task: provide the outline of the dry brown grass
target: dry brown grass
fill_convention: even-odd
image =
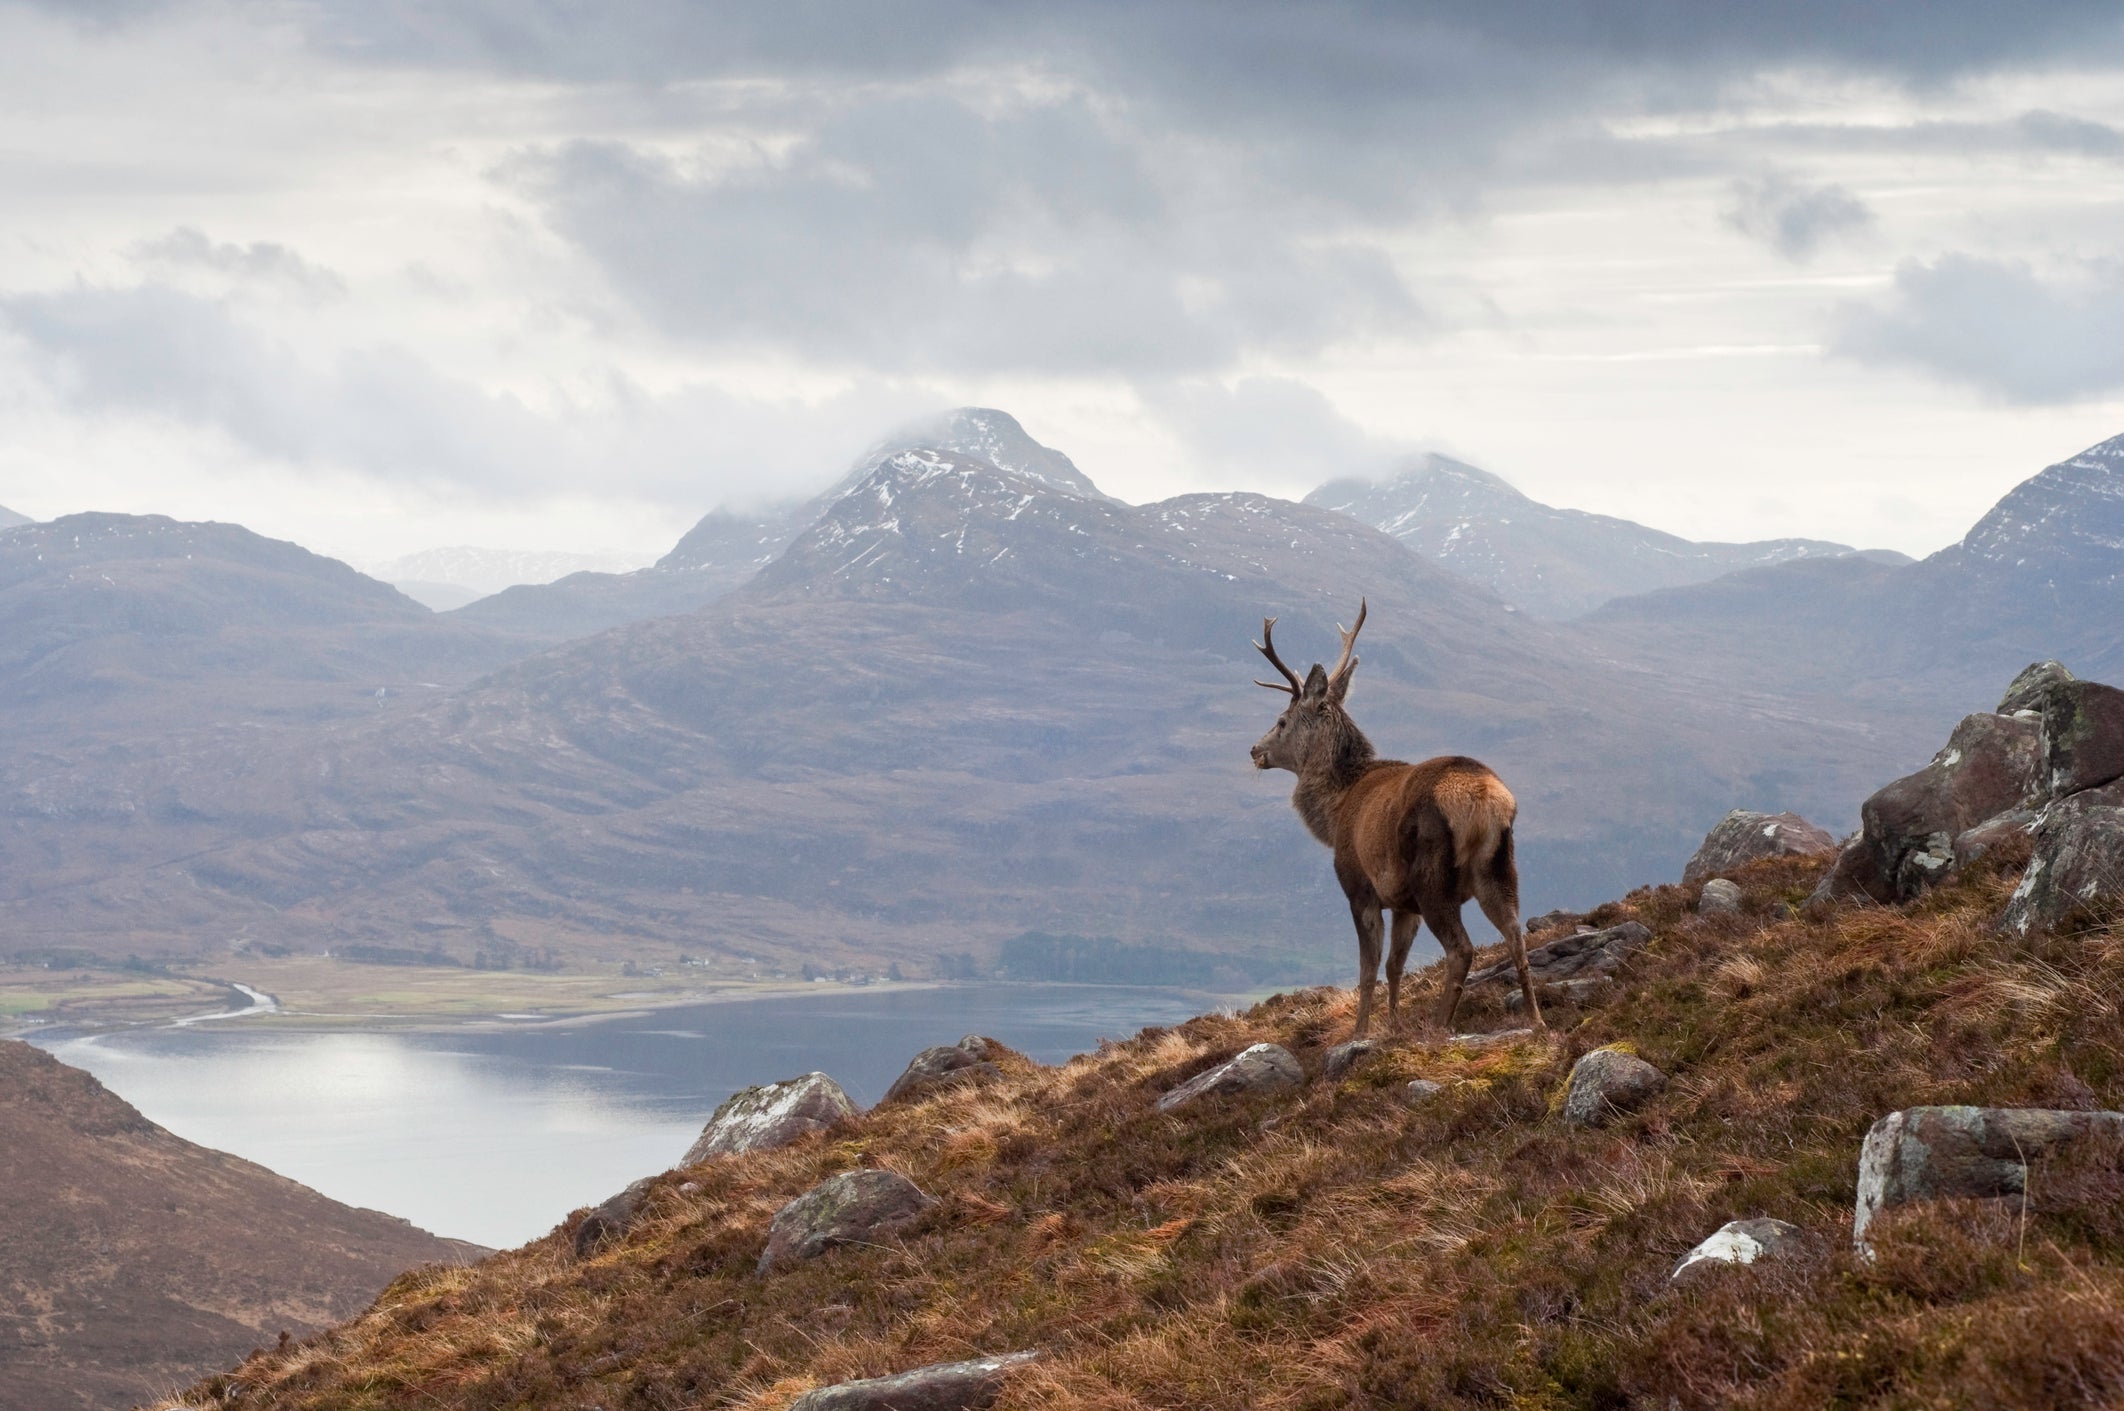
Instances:
[[[1036,1346],[1047,1356],[1013,1383],[1004,1405],[1079,1408],[1586,1407],[2093,1407],[2124,1401],[2124,1192],[2114,1159],[2042,1177],[2027,1208],[1923,1207],[1883,1218],[1870,1263],[1848,1252],[1857,1144],[1876,1116],[1918,1102],[2124,1107],[2123,945],[2105,932],[2010,945],[1988,928],[2013,878],[1974,876],[1913,907],[1796,915],[1816,872],[1801,862],[1749,871],[1743,916],[1697,919],[1682,888],[1643,890],[1595,915],[1644,919],[1656,938],[1619,993],[1583,1010],[1557,1005],[1553,1040],[1482,1051],[1399,1041],[1338,1084],[1162,1116],[1155,1095],[1252,1041],[1285,1042],[1317,1073],[1323,1048],[1347,1035],[1351,997],[1336,990],[1281,996],[1240,1017],[1208,1016],[1049,1069],[1014,1060],[1000,1083],[888,1108],[792,1148],[671,1174],[630,1236],[583,1263],[568,1257],[570,1228],[471,1270],[406,1275],[363,1318],[303,1345],[261,1354],[169,1407],[780,1408],[807,1386],[974,1354]],[[827,1174],[861,1165],[891,1166],[942,1198],[935,1210],[886,1246],[847,1249],[760,1281],[751,1272],[774,1209]],[[1551,1106],[1576,1055],[1624,1043],[1674,1075],[1668,1091],[1644,1110],[1593,1132],[1561,1127]],[[1728,1218],[1789,1219],[1818,1237],[1811,1255],[1670,1289],[1667,1275],[1686,1250]],[[1495,989],[1472,996],[1471,1028],[1508,1027]],[[1396,1092],[1417,1075],[1448,1084],[1440,1098],[1411,1111]]]

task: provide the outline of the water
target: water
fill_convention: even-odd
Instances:
[[[67,1063],[86,1069],[150,1118],[191,1141],[246,1157],[346,1203],[388,1211],[434,1232],[497,1247],[513,1246],[546,1232],[569,1212],[676,1163],[716,1104],[738,1088],[818,1069],[833,1075],[860,1105],[876,1101],[917,1050],[979,1031],[1045,1062],[1055,1062],[1151,1024],[1169,1024],[1220,1006],[1219,997],[1162,989],[1050,985],[969,985],[927,990],[834,992],[656,1010],[593,1023],[526,1022],[425,1033],[276,1030],[232,1022],[36,1040]]]

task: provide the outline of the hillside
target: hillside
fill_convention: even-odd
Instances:
[[[1918,1104],[1997,1104],[2086,1111],[2124,1107],[2124,938],[2113,928],[2008,943],[1994,926],[2016,869],[1994,858],[1913,905],[1793,911],[1818,881],[1820,860],[1765,861],[1742,871],[1736,912],[1699,914],[1697,888],[1645,888],[1592,914],[1592,923],[1643,922],[1651,936],[1614,986],[1550,1006],[1554,1034],[1471,1046],[1421,1035],[1390,1042],[1333,1081],[1321,1069],[1352,1019],[1347,991],[1306,991],[1125,1041],[1049,1069],[1004,1054],[997,1074],[882,1107],[777,1150],[719,1158],[657,1176],[599,1246],[578,1216],[544,1239],[471,1269],[407,1276],[356,1322],[204,1382],[165,1408],[787,1407],[804,1388],[989,1354],[1039,1353],[1009,1376],[1000,1407],[1336,1408],[2103,1407],[2124,1396],[2124,1147],[2098,1134],[2035,1167],[2023,1197],[1919,1201],[1875,1218],[1864,1255],[1852,1245],[1861,1141],[1879,1117]],[[905,1223],[809,1260],[756,1271],[776,1211],[826,1177],[856,1169],[899,1173],[936,1201]],[[1558,1115],[1574,1060],[1604,1046],[1639,1054],[1669,1075],[1662,1091],[1583,1127]],[[1159,1111],[1159,1096],[1257,1042],[1284,1044],[1304,1065],[1300,1085]],[[1676,1264],[1726,1222],[1765,1216],[1798,1227],[1752,1267],[1711,1264],[1676,1285]],[[1512,1023],[1489,988],[1462,1015],[1476,1032]]]
[[[1251,495],[1197,495],[1139,508],[1068,492],[970,456],[935,448],[881,459],[745,588],[698,612],[628,625],[525,661],[432,706],[334,726],[267,748],[185,750],[26,778],[36,797],[155,801],[0,837],[39,865],[11,871],[0,919],[14,934],[116,954],[196,954],[200,937],[263,937],[307,951],[420,942],[455,959],[547,947],[579,959],[691,955],[730,975],[814,965],[933,974],[946,954],[991,964],[1002,941],[1030,930],[1237,957],[1267,981],[1340,973],[1347,921],[1322,906],[1333,879],[1287,807],[1288,782],[1254,773],[1245,750],[1273,718],[1249,641],[1272,614],[1289,651],[1323,656],[1362,593],[1372,608],[1354,706],[1381,749],[1399,755],[1475,752],[1501,771],[1519,796],[1528,901],[1536,909],[1611,893],[1623,879],[1671,869],[1735,797],[1834,820],[1897,761],[1909,730],[1894,709],[1820,724],[1770,692],[1679,689],[1599,657],[1343,515]]]
[[[1487,587],[1511,604],[1545,619],[1573,618],[1612,599],[1711,579],[1734,571],[1795,560],[1849,555],[1849,546],[1809,539],[1785,539],[1743,543],[1694,542],[1622,519],[1546,505],[1525,496],[1500,477],[1441,455],[1430,453],[1386,481],[1340,480],[1319,487],[1304,502],[1346,513],[1389,534],[1458,575]]]
[[[86,1074],[20,1042],[0,1042],[0,1300],[0,1406],[15,1411],[128,1406],[291,1333],[301,1334],[361,1310],[394,1277],[416,1264],[461,1262],[470,1247],[434,1237],[390,1216],[345,1206],[248,1162],[191,1144],[148,1121]]]

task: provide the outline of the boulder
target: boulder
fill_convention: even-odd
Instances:
[[[1364,1039],[1348,1041],[1330,1048],[1325,1055],[1323,1067],[1323,1078],[1329,1082],[1338,1081],[1382,1046],[1377,1040]]]
[[[1997,708],[1999,714],[2012,715],[2027,711],[2041,713],[2044,695],[2054,685],[2071,682],[2076,678],[2060,663],[2054,660],[2031,664],[2014,678]]]
[[[1273,1043],[1257,1043],[1162,1095],[1156,1104],[1161,1112],[1173,1112],[1205,1097],[1225,1097],[1271,1091],[1300,1085],[1304,1073],[1296,1058],[1286,1049]]]
[[[1741,912],[1743,896],[1740,887],[1730,880],[1720,877],[1704,882],[1697,906],[1700,915],[1736,915]]]
[[[702,1132],[679,1163],[687,1167],[718,1155],[739,1154],[778,1147],[857,1114],[857,1108],[837,1082],[821,1072],[811,1072],[798,1078],[747,1088],[731,1096],[715,1110]]]
[[[782,1207],[771,1222],[769,1240],[756,1268],[764,1277],[774,1266],[813,1258],[847,1242],[870,1242],[912,1220],[938,1203],[897,1172],[864,1169],[833,1176]]]
[[[1682,882],[1691,884],[1760,860],[1790,856],[1826,856],[1837,852],[1838,842],[1833,835],[1791,812],[1772,814],[1735,809],[1712,828],[1684,868]]]
[[[1666,1075],[1654,1066],[1634,1056],[1614,1049],[1597,1049],[1581,1057],[1573,1067],[1568,1079],[1561,1113],[1566,1124],[1589,1127],[1603,1122],[1611,1113],[1632,1110],[1661,1091],[1667,1083]]]
[[[2034,852],[2002,916],[2000,925],[2011,935],[2033,935],[2076,920],[2108,921],[2124,909],[2124,780],[2099,789],[2087,790],[2051,804],[2033,830]]]
[[[1946,878],[1954,868],[1954,840],[1978,825],[2020,808],[2042,791],[2042,725],[2030,717],[1990,714],[1966,716],[1928,766],[1879,790],[1861,806],[1861,834],[1844,849],[1814,897],[1832,902],[1862,896],[1887,904],[1910,900]]]
[[[1955,868],[1967,867],[2004,844],[2030,835],[2040,815],[2032,809],[2021,808],[1997,816],[1961,833],[1953,840],[1952,851]]]
[[[651,1177],[638,1180],[596,1207],[577,1229],[573,1247],[577,1258],[587,1257],[606,1244],[622,1238],[632,1226],[643,1208],[655,1178]]]
[[[2124,1135],[2124,1113],[1959,1106],[1926,1106],[1892,1113],[1876,1122],[1863,1141],[1859,1162],[1853,1242],[1864,1250],[1866,1229],[1880,1211],[1909,1202],[1937,1198],[2015,1196],[2027,1190],[2028,1164],[2074,1140],[2097,1132]]]
[[[1600,930],[1584,930],[1528,950],[1530,976],[1537,985],[1552,985],[1572,978],[1610,975],[1651,939],[1651,931],[1638,921],[1628,921]],[[1509,958],[1472,971],[1464,982],[1468,987],[1489,983],[1505,983],[1517,988],[1516,969]]]
[[[1539,997],[1544,1004],[1555,1002],[1583,1004],[1614,988],[1616,982],[1612,976],[1598,974],[1541,985]],[[1524,994],[1515,986],[1507,991],[1502,998],[1502,1006],[1506,1011],[1515,1013],[1524,1008]]]
[[[1670,1281],[1686,1283],[1703,1274],[1726,1266],[1755,1264],[1758,1260],[1781,1258],[1802,1248],[1809,1242],[1805,1232],[1795,1225],[1771,1217],[1729,1222],[1690,1251],[1670,1276]]]
[[[892,1102],[924,1096],[948,1086],[1000,1076],[1001,1069],[990,1057],[1007,1051],[997,1042],[978,1035],[968,1035],[954,1045],[922,1049],[888,1090],[881,1102]]]
[[[892,1376],[841,1383],[807,1392],[790,1404],[789,1411],[977,1411],[994,1403],[1012,1370],[1035,1359],[1038,1354],[1028,1351],[923,1367]]]
[[[2091,681],[2055,682],[2043,691],[2041,706],[2045,777],[2049,797],[2061,798],[2124,779],[2124,690]]]
[[[1417,1106],[1427,1102],[1436,1097],[1443,1091],[1443,1084],[1433,1080],[1423,1079],[1413,1079],[1404,1085],[1401,1093],[1403,1101],[1412,1106]]]

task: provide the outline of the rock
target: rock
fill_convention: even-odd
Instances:
[[[1836,837],[1791,812],[1771,814],[1735,809],[1710,830],[1700,847],[1685,866],[1682,881],[1688,885],[1763,859],[1791,856],[1826,856],[1837,851]]]
[[[1704,882],[1697,906],[1700,915],[1738,915],[1742,908],[1742,891],[1736,883],[1721,877]]]
[[[1637,921],[1626,921],[1603,930],[1581,931],[1531,949],[1528,953],[1529,972],[1536,985],[1553,985],[1573,977],[1611,974],[1652,938],[1650,930]],[[1488,983],[1507,983],[1517,988],[1516,970],[1510,959],[1472,971],[1465,982],[1468,987]]]
[[[680,1164],[686,1167],[717,1156],[773,1149],[857,1114],[855,1105],[835,1080],[817,1071],[794,1079],[748,1088],[736,1093],[717,1108]]]
[[[757,1273],[764,1276],[776,1265],[813,1258],[847,1242],[871,1240],[909,1222],[937,1203],[905,1177],[890,1171],[863,1169],[831,1177],[782,1207],[771,1223],[768,1243],[758,1263]]]
[[[1523,931],[1529,935],[1560,929],[1577,929],[1584,921],[1584,914],[1557,909],[1527,919],[1523,924]]]
[[[1954,866],[1958,869],[1968,866],[1997,849],[2001,845],[2030,834],[2039,818],[2038,812],[2023,808],[2000,815],[1963,832],[1954,839],[1952,847]]]
[[[654,1181],[654,1177],[639,1179],[594,1209],[578,1228],[574,1240],[574,1252],[578,1258],[588,1257],[604,1245],[624,1237],[641,1211]]]
[[[1534,1036],[1535,1031],[1530,1028],[1513,1028],[1486,1033],[1473,1033],[1454,1035],[1448,1040],[1451,1044],[1472,1048],[1487,1048],[1511,1043]]]
[[[1925,768],[1883,787],[1861,806],[1862,833],[1844,851],[1816,891],[1814,898],[1833,902],[1863,895],[1884,904],[1910,900],[1947,877],[1954,866],[1954,840],[1976,826],[2021,807],[2042,791],[2042,725],[2024,716],[1984,714],[1967,716],[1953,731],[1948,743]]]
[[[2014,1196],[2026,1191],[2029,1163],[2074,1140],[2098,1131],[2124,1135],[2124,1113],[1960,1106],[1925,1106],[1892,1113],[1876,1122],[1865,1137],[1860,1155],[1853,1242],[1863,1250],[1868,1226],[1882,1210],[1913,1201],[1938,1198]]]
[[[2091,681],[2054,682],[2043,691],[2041,708],[2047,790],[2050,798],[2061,798],[2124,779],[2124,690]]]
[[[2044,932],[2076,920],[2106,921],[2124,910],[2124,780],[2099,789],[2084,791],[2051,804],[2033,830],[2035,850],[2002,916],[2001,927],[2011,935],[2024,936]]]
[[[1443,1084],[1436,1081],[1425,1079],[1412,1079],[1402,1089],[1402,1100],[1412,1106],[1421,1105],[1438,1096],[1443,1090]]]
[[[2031,664],[2014,678],[1997,708],[1999,714],[2012,715],[2027,711],[2041,712],[2044,695],[2051,686],[2075,681],[2071,672],[2055,660]]]
[[[1007,1051],[997,1042],[978,1035],[968,1035],[955,1045],[922,1049],[890,1087],[882,1100],[887,1103],[924,1096],[948,1086],[1000,1076],[1001,1069],[989,1056]]]
[[[1545,1005],[1553,1001],[1583,1004],[1614,988],[1616,982],[1611,975],[1591,975],[1552,983],[1541,986],[1539,997]],[[1506,1011],[1515,1013],[1524,1008],[1524,996],[1516,986],[1507,991],[1502,998],[1502,1006]]]
[[[1795,1225],[1771,1217],[1729,1222],[1690,1251],[1670,1276],[1670,1281],[1684,1282],[1722,1266],[1753,1264],[1761,1259],[1775,1259],[1797,1251],[1808,1242],[1805,1232]]]
[[[1568,1080],[1561,1114],[1567,1123],[1578,1126],[1598,1125],[1611,1113],[1632,1110],[1662,1090],[1667,1082],[1666,1075],[1650,1063],[1615,1049],[1597,1049],[1581,1057],[1573,1067]]]
[[[1223,1063],[1198,1075],[1161,1096],[1156,1105],[1161,1112],[1176,1111],[1202,1098],[1212,1096],[1222,1097],[1263,1092],[1297,1086],[1303,1079],[1302,1069],[1295,1057],[1280,1045],[1258,1042]]]
[[[1380,1048],[1380,1044],[1377,1040],[1364,1039],[1349,1041],[1330,1048],[1324,1057],[1323,1078],[1330,1083],[1338,1081],[1356,1066]]]
[[[843,1383],[809,1391],[790,1403],[789,1411],[977,1411],[994,1403],[1011,1371],[1035,1359],[1039,1354],[1029,1351],[923,1367],[892,1376]]]

